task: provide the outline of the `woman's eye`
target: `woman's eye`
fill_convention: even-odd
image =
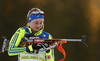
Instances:
[[[38,24],[38,22],[37,22],[34,24]]]
[[[42,22],[39,23],[42,24]]]

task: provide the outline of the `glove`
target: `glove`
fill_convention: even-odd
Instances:
[[[43,42],[42,45],[42,46],[44,49],[49,47],[49,44],[47,42]],[[46,50],[46,53],[49,53],[50,52],[50,48],[49,50]]]
[[[26,47],[26,51],[29,53],[36,53],[36,55],[39,51],[39,49],[43,48],[41,44],[43,43],[34,43],[36,44],[32,44]]]

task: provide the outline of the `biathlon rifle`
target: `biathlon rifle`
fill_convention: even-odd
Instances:
[[[6,52],[4,51],[8,51],[8,47],[9,43],[10,40],[6,39],[8,38],[3,36],[2,38],[4,39],[3,42],[2,47],[2,51],[1,49],[0,53]]]
[[[41,46],[43,42],[47,42],[49,45],[49,47],[47,48],[43,47],[45,51],[56,47],[61,53],[62,51],[62,53],[64,56],[64,58],[59,61],[64,61],[64,60],[66,56],[66,54],[63,48],[62,49],[62,45],[63,43],[72,42],[80,42],[84,43],[87,47],[89,46],[85,43],[86,39],[86,36],[83,36],[79,39],[39,39],[39,37],[25,37],[25,40],[28,40],[20,44],[21,47],[24,47],[29,45],[33,43],[41,43]],[[2,47],[2,51],[1,49],[0,53],[2,53],[6,51],[8,51],[8,47],[7,47],[9,43],[9,40],[7,40],[7,37],[3,37],[4,39]]]

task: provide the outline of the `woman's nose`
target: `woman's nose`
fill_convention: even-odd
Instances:
[[[38,27],[42,26],[40,25],[42,24],[37,24]]]

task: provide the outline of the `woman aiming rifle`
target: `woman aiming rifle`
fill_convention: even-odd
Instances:
[[[21,27],[15,32],[10,41],[8,51],[8,55],[11,56],[18,55],[18,61],[54,61],[54,50],[52,49],[45,51],[43,48],[44,45],[46,49],[48,47],[49,47],[48,43],[44,42],[41,44],[43,45],[37,46],[39,43],[32,44],[27,46],[21,47],[21,43],[26,42],[24,41],[28,41],[24,38],[32,36],[35,37],[39,37],[39,39],[52,39],[52,36],[48,33],[44,31],[43,32],[44,24],[44,16],[43,14],[45,13],[38,8],[33,8],[30,10],[29,11],[27,15],[27,21],[28,19],[27,27]]]

